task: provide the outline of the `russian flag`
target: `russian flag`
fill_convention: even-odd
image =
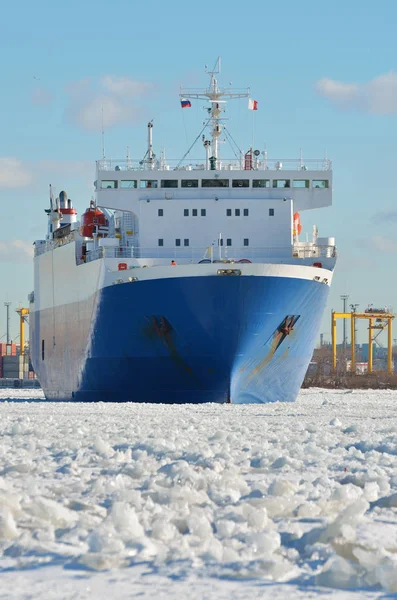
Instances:
[[[258,103],[257,101],[250,98],[249,97],[248,104],[248,109],[253,110],[258,110]]]
[[[181,99],[181,107],[184,108],[190,108],[191,106],[191,102],[187,99]]]

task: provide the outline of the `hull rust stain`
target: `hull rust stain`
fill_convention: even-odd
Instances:
[[[151,317],[145,317],[147,324],[145,328],[145,333],[149,338],[154,340],[159,339],[166,346],[173,361],[181,368],[194,377],[194,373],[187,363],[181,357],[176,347],[174,339],[174,329],[171,324],[165,316],[161,316],[159,317],[154,315]]]
[[[277,350],[287,337],[293,333],[295,325],[299,319],[301,315],[287,315],[276,329],[272,335],[267,341],[265,345],[266,347],[270,343],[270,348],[266,355],[252,370],[249,376],[249,380],[256,376],[269,364]],[[282,361],[288,354],[288,346],[281,357],[279,357]],[[241,371],[245,369],[244,366]]]

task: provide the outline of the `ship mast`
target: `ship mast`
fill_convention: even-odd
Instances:
[[[219,139],[222,133],[223,128],[221,114],[225,110],[224,106],[226,103],[226,99],[244,98],[249,96],[249,88],[238,90],[219,88],[216,76],[220,73],[221,63],[221,59],[219,56],[211,72],[206,69],[206,73],[210,76],[210,83],[208,88],[193,90],[181,88],[180,95],[181,99],[201,99],[206,100],[212,104],[208,109],[209,119],[211,126],[211,144],[212,150],[209,158],[210,168],[214,169],[218,168],[219,154]],[[208,142],[203,139],[208,157]]]

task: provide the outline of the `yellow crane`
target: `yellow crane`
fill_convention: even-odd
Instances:
[[[20,319],[20,356],[24,356],[25,352],[25,322],[27,322],[27,316],[29,313],[29,309],[27,308],[20,308],[16,309],[16,311],[19,315]]]
[[[387,329],[388,337],[387,369],[389,374],[393,372],[392,349],[392,322],[394,315],[387,311],[379,312],[375,310],[368,310],[367,312],[361,313],[352,312],[350,313],[340,313],[332,311],[331,327],[332,337],[333,370],[336,371],[337,358],[336,353],[337,344],[336,343],[336,321],[338,318],[345,319],[351,319],[351,372],[356,373],[355,340],[355,335],[356,319],[365,319],[369,321],[368,329],[369,333],[368,362],[368,373],[372,373],[373,369],[373,352],[374,330],[381,331]]]

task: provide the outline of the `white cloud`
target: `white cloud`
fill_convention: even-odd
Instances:
[[[52,94],[46,89],[43,87],[37,87],[33,89],[32,94],[32,100],[33,104],[41,106],[46,106],[50,104],[52,102],[53,98]]]
[[[146,82],[142,82],[131,79],[127,77],[119,77],[110,75],[106,75],[101,79],[101,83],[104,88],[110,92],[116,94],[121,95],[134,96],[138,96],[147,92],[151,89],[152,85]]]
[[[67,120],[83,129],[96,132],[100,130],[103,116],[103,123],[106,128],[125,123],[131,123],[140,119],[143,111],[139,104],[140,97],[149,93],[152,87],[150,83],[137,81],[126,77],[120,77],[112,75],[107,75],[97,80],[90,78],[71,83],[66,88],[66,92],[69,96],[69,101],[66,111]]]
[[[0,189],[16,190],[30,186],[37,191],[39,185],[41,190],[44,183],[66,182],[62,185],[66,186],[68,181],[72,179],[81,181],[92,189],[93,176],[94,170],[94,161],[87,161],[47,160],[43,159],[32,161],[23,161],[13,157],[0,157]]]
[[[126,102],[110,96],[98,95],[71,104],[67,113],[68,118],[71,122],[85,130],[92,131],[99,131],[102,123],[102,110],[103,112],[103,122],[105,129],[118,124],[126,123],[130,123],[140,118],[141,114],[140,110]]]
[[[356,83],[346,83],[326,78],[324,78],[316,82],[315,89],[322,95],[341,108],[355,108],[365,112],[383,115],[388,115],[397,114],[397,74],[394,71],[381,75],[365,83],[360,84]]]
[[[8,241],[0,240],[0,261],[5,262],[20,263],[31,262],[33,255],[33,247],[32,243],[17,239]]]
[[[65,92],[70,96],[78,97],[80,95],[88,92],[93,84],[94,79],[86,77],[82,79],[70,82],[65,86]]]
[[[370,240],[372,246],[376,249],[382,252],[395,253],[397,252],[397,241],[388,237],[384,236],[373,236]]]
[[[14,157],[0,157],[0,188],[19,188],[28,186],[32,182],[33,178],[31,171],[26,164]]]

